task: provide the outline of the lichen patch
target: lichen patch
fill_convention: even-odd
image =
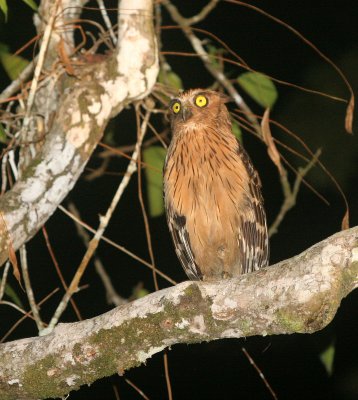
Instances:
[[[67,138],[70,143],[76,148],[80,148],[88,139],[90,133],[88,129],[88,127],[82,127],[77,125],[69,129],[67,133]]]

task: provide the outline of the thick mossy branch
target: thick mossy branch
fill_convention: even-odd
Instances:
[[[24,339],[0,345],[0,399],[30,399],[62,396],[84,384],[89,384],[102,377],[117,373],[121,374],[128,369],[139,365],[156,353],[176,343],[190,343],[215,340],[222,338],[236,338],[258,335],[300,333],[310,333],[324,328],[333,318],[343,298],[358,286],[358,226],[336,234],[312,247],[298,256],[252,274],[245,275],[240,278],[211,283],[197,282],[184,282],[176,286],[156,292],[131,303],[116,308],[107,313],[85,321],[60,325],[48,336]]]
[[[131,102],[142,98],[149,94],[156,80],[158,72],[158,55],[152,15],[153,0],[136,0],[134,10],[132,0],[121,0],[119,7],[119,17],[118,45],[112,54],[98,62],[81,62],[79,66],[74,63],[74,77],[67,74],[59,58],[58,46],[51,39],[44,62],[46,78],[36,90],[34,104],[21,132],[22,142],[36,142],[37,146],[31,153],[25,145],[20,155],[19,169],[21,173],[16,183],[0,200],[0,265],[6,261],[12,249],[16,250],[34,236],[56,209],[75,184],[99,141],[109,120]],[[62,35],[69,36],[76,25],[68,23],[65,30],[55,24],[52,31],[52,37],[57,39]],[[42,115],[44,128],[42,132],[29,132],[28,126],[36,125],[36,115]],[[43,22],[48,20],[47,10],[52,10],[49,0],[42,0],[40,9],[44,15],[40,12]],[[69,18],[74,15],[69,11],[64,13]],[[66,3],[70,11],[71,0],[67,0]],[[39,22],[40,35],[42,25]],[[51,75],[47,70],[53,71]]]

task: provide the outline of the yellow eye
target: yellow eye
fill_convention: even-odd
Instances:
[[[206,106],[208,102],[207,98],[203,95],[198,95],[195,99],[195,104],[199,107],[204,107]]]
[[[172,110],[175,114],[179,113],[180,109],[181,109],[181,105],[179,101],[176,101],[172,104],[171,108]]]

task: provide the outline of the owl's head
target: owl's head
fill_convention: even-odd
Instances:
[[[170,119],[172,128],[177,128],[193,126],[206,126],[223,119],[227,120],[229,116],[225,103],[229,101],[229,97],[221,93],[209,90],[201,89],[191,89],[181,93],[179,96],[171,101],[169,107]]]

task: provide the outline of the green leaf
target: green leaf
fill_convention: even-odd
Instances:
[[[209,44],[206,46],[208,51],[209,57],[211,63],[214,68],[219,70],[222,69],[220,64],[218,60],[218,57],[222,55],[222,49],[219,49],[214,46],[210,44]]]
[[[116,144],[116,133],[114,129],[110,128],[111,129],[106,129],[104,134],[104,138],[103,139],[104,143],[110,146],[115,146]]]
[[[321,361],[323,364],[329,376],[330,375],[331,377],[333,370],[333,365],[335,354],[335,347],[334,343],[331,343],[319,356]]]
[[[35,11],[39,10],[38,9],[38,7],[34,0],[21,0]]]
[[[272,108],[277,99],[278,95],[277,90],[273,82],[266,76],[260,73],[254,72],[245,72],[238,77],[237,81],[239,84],[246,92],[249,95],[260,105],[265,108]]]
[[[11,80],[15,80],[23,70],[30,62],[24,58],[20,56],[14,55],[10,53],[7,46],[1,43],[0,44],[0,61],[7,74]]]
[[[8,8],[6,0],[0,0],[0,8],[3,13],[4,13],[5,17],[6,20],[7,18],[7,16]]]
[[[179,90],[183,89],[183,86],[181,78],[177,74],[170,70],[168,71],[163,70],[165,69],[161,69],[158,76],[158,82],[159,82],[165,85],[168,85],[175,89]]]
[[[7,142],[7,138],[6,133],[4,129],[2,124],[0,122],[0,143],[2,143],[6,144]]]
[[[144,297],[149,294],[149,291],[147,289],[143,288],[140,288],[142,289],[136,291],[135,294],[135,299],[138,299]]]
[[[6,284],[5,287],[5,293],[13,302],[14,303],[19,306],[19,307],[24,308],[24,307],[20,299],[12,287],[8,284]],[[1,283],[1,278],[0,280],[0,285]]]
[[[8,11],[8,9],[7,0],[0,0],[0,10],[4,13],[5,17],[5,21],[7,19]],[[21,0],[35,11],[39,10],[38,9],[38,7],[34,0]]]
[[[237,121],[236,120],[232,120],[232,131],[240,143],[242,144],[242,132],[240,127]]]
[[[7,18],[7,16],[8,8],[6,0],[0,0],[0,10],[4,13],[5,17],[5,21]]]
[[[166,154],[166,150],[162,147],[158,146],[152,146],[143,150],[143,161],[149,165],[145,168],[145,172],[147,183],[147,189],[149,209],[149,213],[151,217],[161,216],[164,212],[163,191],[163,181],[162,172]]]

